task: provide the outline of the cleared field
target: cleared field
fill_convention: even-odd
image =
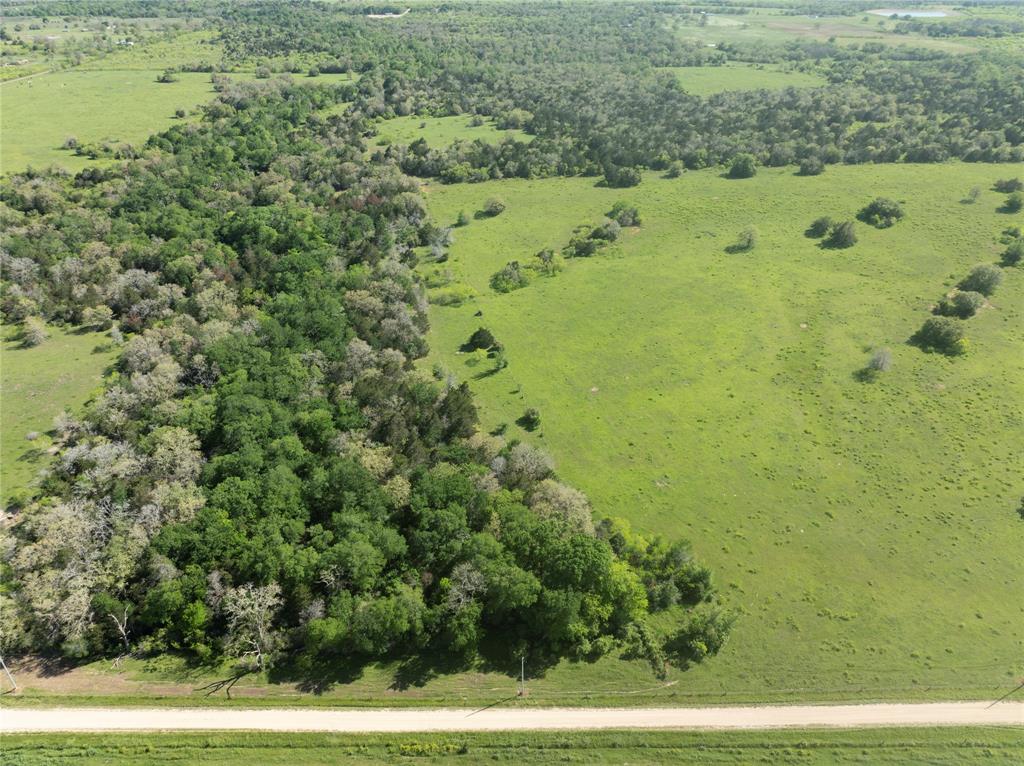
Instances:
[[[681,38],[714,44],[723,42],[781,44],[797,39],[826,41],[831,40],[843,45],[871,42],[897,46],[921,47],[959,53],[973,50],[981,44],[977,40],[968,38],[953,40],[939,39],[917,34],[897,34],[893,32],[894,23],[886,19],[865,14],[856,16],[798,16],[782,14],[768,9],[760,9],[743,15],[709,14],[701,24],[698,17],[682,20],[673,27]]]
[[[551,451],[561,476],[588,493],[599,515],[625,516],[641,530],[691,538],[741,620],[721,656],[678,677],[678,695],[856,694],[894,697],[941,692],[951,698],[967,688],[1009,689],[1024,667],[1024,606],[1019,597],[1024,568],[1019,549],[1024,411],[1024,272],[1011,269],[990,307],[968,323],[971,352],[957,360],[923,352],[905,343],[939,299],[974,263],[997,261],[999,232],[1014,220],[995,211],[1002,197],[986,190],[974,206],[959,202],[969,188],[1024,171],[1018,166],[832,166],[823,176],[801,179],[788,170],[761,170],[755,179],[731,182],[709,171],[667,180],[649,174],[637,189],[608,190],[585,178],[430,187],[427,200],[440,223],[449,223],[496,195],[508,204],[504,213],[459,227],[445,270],[480,296],[461,307],[432,309],[432,359],[472,382],[487,429],[505,423],[510,437],[525,436],[514,423],[527,406],[540,409],[542,427],[527,438]],[[577,225],[597,223],[618,198],[638,204],[644,224],[593,258],[569,261],[564,272],[503,296],[490,291],[488,277],[510,260],[525,261],[544,247],[564,247]],[[889,230],[859,226],[860,243],[848,250],[823,250],[802,231],[818,215],[847,218],[880,194],[904,201],[908,218]],[[508,369],[490,375],[491,363],[457,349],[481,324],[492,330],[507,352]],[[858,381],[857,373],[879,345],[892,348],[894,368],[872,384]],[[750,253],[725,252],[748,224],[758,227],[761,243]]]
[[[12,327],[5,328],[0,368],[0,394],[2,398],[0,409],[0,502],[4,507],[16,491],[28,487],[35,474],[46,465],[50,458],[46,451],[52,442],[46,434],[51,428],[54,417],[66,408],[75,411],[100,384],[103,371],[114,359],[114,351],[108,347],[108,339],[101,333],[79,333],[52,326],[49,330],[51,337],[41,345],[33,348],[23,348],[14,335]],[[26,434],[35,431],[41,435],[33,441],[26,440]]]
[[[174,83],[156,83],[160,69],[124,71],[78,71],[56,72],[0,86],[2,113],[0,120],[0,172],[20,171],[30,165],[40,167],[56,164],[73,171],[97,162],[61,147],[68,136],[75,136],[80,143],[107,141],[141,143],[150,135],[171,126],[177,108],[188,110],[215,97],[209,73],[182,73]]]
[[[751,65],[735,64],[726,66],[710,67],[671,67],[663,70],[674,74],[683,90],[693,95],[706,96],[721,92],[765,89],[778,90],[790,87],[816,87],[826,84],[826,79],[810,73],[783,70],[767,65]]]
[[[471,124],[472,115],[464,115],[441,117],[425,117],[412,115],[383,121],[377,124],[378,137],[369,139],[371,149],[375,146],[384,146],[388,144],[409,144],[423,137],[431,147],[442,147],[447,146],[459,140],[481,140],[491,143],[498,143],[507,135],[522,141],[528,141],[533,138],[519,130],[500,130],[490,121],[475,126]]]
[[[1024,752],[1019,731],[992,729],[942,729],[756,732],[744,733],[696,732],[640,732],[399,735],[250,734],[236,733],[188,735],[168,734],[34,736],[8,735],[4,740],[5,762],[11,766],[120,764],[201,763],[231,766],[258,761],[263,764],[392,764],[398,762],[479,764],[501,762],[548,764],[554,762],[605,764],[675,764],[698,763],[744,764],[758,762],[814,764],[865,763],[921,764],[1018,763]]]

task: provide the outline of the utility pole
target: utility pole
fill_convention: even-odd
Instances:
[[[521,676],[520,689],[518,695],[520,697],[526,697],[525,676],[525,658],[524,654],[521,658]]]
[[[0,655],[0,667],[6,675],[8,679],[12,686],[11,691],[16,692],[19,688],[13,676],[5,663],[2,655]]]

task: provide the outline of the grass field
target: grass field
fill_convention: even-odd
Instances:
[[[407,145],[421,138],[425,139],[429,146],[437,148],[447,146],[459,140],[481,140],[491,143],[497,143],[507,135],[521,141],[528,141],[533,138],[519,130],[498,130],[492,122],[486,122],[482,125],[476,126],[471,125],[471,115],[465,115],[442,117],[424,117],[412,115],[382,121],[377,124],[378,137],[369,139],[371,151],[375,146],[382,146],[393,143]]]
[[[612,731],[608,732],[416,734],[360,735],[219,733],[203,734],[61,735],[7,735],[4,739],[5,763],[11,766],[90,766],[115,762],[124,766],[169,763],[198,763],[222,766],[246,764],[336,764],[453,763],[469,765],[502,762],[534,764],[565,763],[608,764],[737,764],[760,763],[836,764],[849,763],[896,764],[1017,764],[1024,755],[1020,729],[922,729],[756,732],[732,732]]]
[[[156,83],[160,69],[121,71],[74,71],[58,72],[0,85],[1,112],[0,125],[0,172],[20,171],[30,165],[40,167],[56,164],[74,171],[96,162],[61,147],[67,137],[75,136],[81,144],[104,140],[141,144],[148,136],[172,125],[176,108],[190,110],[198,104],[212,100],[215,95],[208,73],[180,73],[176,83]]]
[[[103,371],[113,360],[114,352],[107,347],[108,339],[102,334],[69,332],[56,326],[49,329],[51,337],[41,345],[33,348],[22,348],[11,327],[4,329],[2,356],[0,363],[0,470],[0,502],[5,507],[14,492],[28,486],[36,473],[48,463],[49,455],[45,452],[51,442],[46,434],[51,428],[54,417],[66,408],[73,410],[80,406],[100,384]],[[33,431],[41,433],[39,438],[28,442],[25,435]]]
[[[670,67],[663,70],[675,74],[682,89],[693,95],[706,96],[721,92],[765,89],[776,90],[791,87],[814,87],[827,84],[825,79],[813,74],[794,71],[786,71],[770,65],[757,65],[733,64],[719,67]]]
[[[970,52],[981,45],[976,38],[941,39],[919,34],[894,34],[894,23],[885,18],[868,14],[849,16],[823,16],[789,15],[774,9],[754,9],[751,13],[738,15],[710,14],[703,25],[699,25],[696,15],[693,20],[683,19],[672,27],[681,38],[715,44],[724,42],[736,44],[784,44],[795,39],[823,41],[832,40],[840,45],[861,44],[869,42],[887,45],[927,48],[954,53]]]
[[[957,360],[923,353],[905,342],[929,314],[929,307],[974,264],[997,260],[997,234],[1013,220],[995,211],[1002,197],[986,190],[974,206],[959,202],[969,188],[1024,171],[1019,167],[887,165],[831,168],[818,178],[795,177],[790,169],[764,170],[748,181],[728,181],[709,171],[667,181],[650,173],[637,189],[609,191],[584,178],[430,187],[428,203],[442,224],[498,195],[508,204],[504,214],[458,228],[446,270],[480,296],[461,307],[432,309],[432,359],[472,382],[487,429],[506,423],[511,437],[524,435],[514,423],[527,406],[541,410],[542,427],[528,438],[552,452],[560,475],[589,494],[598,515],[626,516],[638,529],[692,539],[740,619],[731,642],[718,658],[679,677],[678,694],[818,693],[905,696],[938,690],[953,698],[967,687],[1009,688],[1024,668],[1023,562],[1020,556],[1024,379],[1024,272],[1011,270],[991,306],[969,323],[970,354]],[[564,273],[503,296],[489,290],[488,277],[505,263],[567,242],[577,224],[596,223],[618,198],[637,203],[645,223],[594,258],[569,262]],[[885,231],[859,226],[860,243],[846,251],[822,250],[802,232],[816,216],[848,217],[878,194],[904,201],[908,219]],[[490,363],[457,349],[482,324],[504,344],[510,366],[489,376]],[[872,385],[855,377],[878,345],[891,347],[895,367]],[[758,228],[761,242],[750,254],[725,252],[747,224]]]

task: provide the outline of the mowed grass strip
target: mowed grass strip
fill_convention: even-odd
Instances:
[[[397,762],[479,764],[501,762],[536,764],[563,762],[598,764],[706,764],[789,763],[829,765],[847,763],[898,764],[1018,764],[1024,753],[1020,730],[992,728],[980,729],[922,729],[832,730],[800,730],[776,732],[679,732],[665,731],[553,732],[365,735],[224,733],[183,734],[7,735],[4,739],[4,762],[10,766],[96,766],[115,762],[124,766],[170,763],[197,763],[235,766],[257,762],[264,764],[393,764]]]
[[[432,360],[472,383],[488,430],[505,423],[510,437],[525,437],[552,453],[561,476],[588,493],[598,514],[627,517],[639,530],[692,539],[740,622],[721,656],[678,677],[679,695],[833,694],[896,697],[990,688],[993,698],[1015,685],[1024,655],[1024,563],[1020,556],[1024,368],[1024,271],[1010,268],[992,303],[966,325],[971,351],[960,359],[927,354],[906,343],[936,303],[975,263],[998,261],[1000,231],[1022,219],[996,212],[1004,197],[989,190],[994,179],[1024,174],[1024,166],[952,165],[830,167],[822,177],[798,178],[791,169],[762,169],[753,180],[730,181],[709,170],[669,181],[651,173],[636,189],[608,190],[585,178],[428,187],[428,202],[439,223],[450,224],[463,209],[470,215],[495,195],[507,203],[505,213],[460,227],[444,269],[480,296],[461,306],[432,308]],[[489,289],[488,278],[510,260],[526,261],[543,248],[564,246],[578,224],[595,224],[619,198],[638,205],[644,224],[592,259],[570,261],[563,273],[502,296]],[[908,217],[890,230],[858,225],[860,243],[848,250],[824,250],[802,232],[818,215],[847,220],[877,195],[901,200]],[[490,376],[491,363],[457,349],[482,324],[505,346],[508,368]],[[856,377],[876,347],[892,348],[893,369],[869,385]],[[728,254],[726,249],[749,224],[758,228],[760,242],[752,252]],[[540,409],[541,428],[527,435],[514,424],[527,406]],[[973,206],[960,201],[974,185],[985,190]]]
[[[51,337],[41,345],[31,348],[22,347],[14,328],[9,326],[5,330],[0,362],[0,505],[6,506],[14,494],[27,489],[38,471],[46,467],[52,457],[47,451],[52,442],[47,433],[51,430],[54,418],[63,410],[76,411],[100,385],[104,371],[112,362],[116,353],[102,333],[69,331],[58,327],[47,328]],[[39,437],[30,441],[25,437],[34,431]]]

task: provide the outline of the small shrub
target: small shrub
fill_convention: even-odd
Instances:
[[[163,71],[155,80],[159,83],[172,83],[178,81],[177,75],[174,69],[168,68]]]
[[[271,77],[271,71],[269,67],[264,65],[256,67],[255,71],[255,75],[256,79],[267,79]]]
[[[69,150],[74,150],[79,146],[79,142],[76,136],[69,136],[63,141],[62,148]]]
[[[468,351],[483,350],[490,350],[496,346],[497,342],[491,331],[486,328],[480,327],[472,334],[463,349]]]
[[[892,354],[890,349],[886,348],[881,348],[876,350],[868,364],[868,368],[876,372],[887,372],[891,369],[892,363]]]
[[[610,220],[599,226],[592,229],[589,235],[590,238],[600,240],[604,242],[613,242],[618,238],[621,228],[620,224],[616,221]]]
[[[831,226],[828,237],[824,240],[823,245],[829,248],[844,249],[853,246],[857,241],[857,237],[855,229],[855,225],[853,221],[837,222]]]
[[[968,204],[972,204],[976,203],[981,193],[981,189],[979,186],[975,186],[970,189],[967,196],[961,201]]]
[[[997,180],[993,186],[993,189],[998,192],[1007,194],[1015,192],[1024,191],[1024,183],[1018,178],[1012,178],[1010,179],[1005,179]]]
[[[680,177],[685,171],[685,166],[681,161],[677,160],[670,163],[666,172],[666,178],[672,179]]]
[[[756,228],[752,226],[746,226],[740,233],[735,243],[727,247],[726,251],[730,253],[748,252],[752,250],[756,247],[758,240],[758,233]]]
[[[1016,213],[1024,209],[1024,195],[1020,192],[1012,192],[1007,198],[1003,205],[997,210],[1004,213]]]
[[[978,292],[970,291],[959,291],[949,298],[945,298],[936,306],[935,313],[939,315],[955,317],[965,319],[972,317],[985,304],[985,296]]]
[[[929,318],[912,338],[912,342],[925,350],[935,351],[949,355],[956,355],[964,353],[966,346],[963,323],[956,319],[940,316]]]
[[[809,157],[801,161],[799,168],[799,175],[804,176],[816,176],[822,174],[826,168],[824,164],[818,157]]]
[[[529,284],[529,277],[525,270],[521,268],[518,261],[511,261],[505,265],[502,269],[494,274],[490,279],[490,285],[496,292],[505,293],[522,288]]]
[[[49,336],[45,323],[40,317],[30,316],[25,319],[21,331],[21,339],[24,346],[29,347],[37,346],[43,343]]]
[[[809,228],[805,231],[805,235],[811,238],[822,238],[829,232],[833,224],[832,218],[826,216],[822,216],[813,221]]]
[[[630,205],[623,201],[617,201],[606,215],[610,219],[617,222],[621,227],[631,227],[640,225],[641,221],[637,207]]]
[[[321,71],[316,67],[311,67],[308,71],[307,76],[311,78],[319,77]]]
[[[957,285],[961,290],[977,292],[985,296],[992,295],[1002,280],[1002,270],[997,266],[990,264],[980,264],[972,269],[968,275]]]
[[[756,173],[756,160],[754,156],[748,153],[742,153],[735,156],[732,161],[728,173],[728,177],[734,179],[743,179],[753,177]]]
[[[1002,255],[1002,264],[1005,266],[1017,266],[1024,258],[1024,238],[1018,238],[1010,243]]]
[[[518,424],[527,431],[533,431],[541,424],[541,417],[539,411],[535,408],[530,407],[526,409],[521,417],[517,421]]]
[[[184,119],[187,115],[187,111],[183,108],[179,108],[175,110],[175,117],[178,119]]]
[[[501,214],[506,208],[504,201],[496,197],[486,200],[483,210],[484,214],[491,217],[495,217]]]
[[[469,224],[470,220],[466,212],[463,210],[458,213],[455,225],[458,227],[463,227]]]
[[[606,169],[604,173],[604,181],[607,186],[613,188],[626,188],[638,185],[642,181],[642,176],[638,168],[630,167],[617,167],[611,166]]]
[[[896,201],[885,198],[876,198],[858,213],[857,218],[862,221],[877,228],[888,228],[904,217],[904,213],[900,205]]]

